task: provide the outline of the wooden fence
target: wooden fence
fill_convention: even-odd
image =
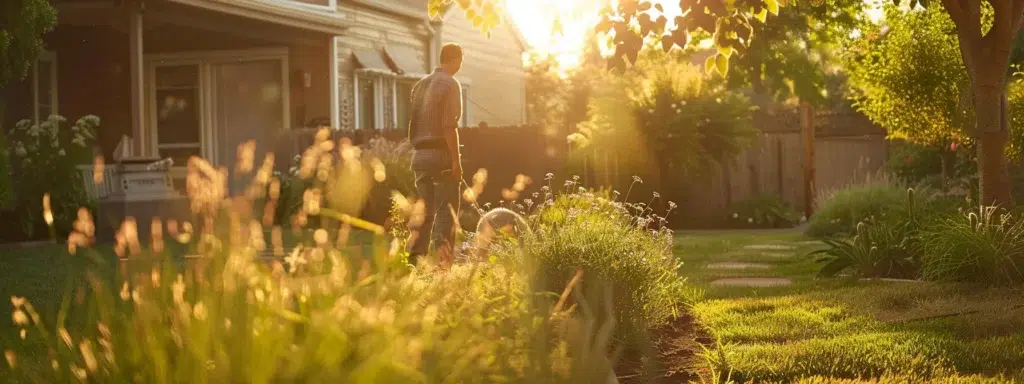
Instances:
[[[632,196],[648,199],[655,190],[661,195],[662,204],[671,200],[680,206],[673,218],[673,224],[685,227],[715,227],[724,224],[732,204],[763,195],[777,196],[801,213],[804,206],[805,152],[798,119],[780,118],[773,125],[760,127],[761,131],[750,147],[726,165],[709,170],[703,178],[675,180],[673,175],[663,175],[661,180],[645,180],[645,184],[634,186]],[[888,159],[888,145],[884,132],[857,115],[819,115],[814,142],[814,179],[812,197],[820,191],[832,190],[869,177],[886,166]],[[608,180],[620,180],[614,188],[625,189],[631,175],[623,175],[615,160],[608,161],[605,155],[596,153],[586,158],[586,179],[591,184],[608,184]]]
[[[798,120],[790,116],[777,118],[771,126],[761,126],[761,131],[750,147],[727,165],[710,170],[704,178],[687,180],[682,183],[668,175],[665,180],[654,180],[635,187],[632,200],[648,199],[655,190],[662,196],[662,203],[672,200],[680,206],[673,220],[675,224],[685,227],[711,227],[721,224],[728,215],[732,204],[763,195],[775,195],[801,212],[804,200],[804,151]],[[462,128],[460,135],[466,179],[471,182],[473,173],[480,168],[488,170],[488,184],[479,200],[497,205],[504,199],[502,190],[513,185],[518,175],[528,176],[535,182],[520,199],[537,190],[548,172],[555,173],[560,180],[571,176],[565,172],[580,173],[587,186],[617,188],[623,192],[629,185],[616,185],[630,182],[630,171],[619,167],[619,162],[605,154],[596,152],[586,156],[582,170],[567,168],[568,148],[565,139],[549,133],[537,126]],[[814,143],[815,182],[812,193],[838,188],[855,180],[861,180],[885,167],[888,159],[888,144],[882,131],[859,116],[843,115],[819,115]],[[297,130],[290,133],[291,139],[278,141],[278,157],[298,154],[312,143],[313,130]],[[381,131],[332,131],[333,140],[348,136],[356,145],[365,144],[371,137],[383,137],[390,140],[405,140],[405,132],[398,130]],[[662,185],[677,185],[674,189]]]

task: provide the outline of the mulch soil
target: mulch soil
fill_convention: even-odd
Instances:
[[[620,384],[647,383],[684,383],[699,379],[697,373],[699,358],[698,354],[702,351],[702,345],[709,345],[713,342],[705,330],[699,325],[689,313],[684,313],[666,325],[650,331],[653,349],[646,354],[640,350],[630,350],[625,353],[617,364],[616,370]],[[646,362],[646,355],[655,357],[655,361]]]

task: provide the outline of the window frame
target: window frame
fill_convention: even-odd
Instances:
[[[393,86],[393,117],[396,129],[408,129],[408,122],[411,121],[411,100],[399,100],[399,88],[402,86],[408,86],[410,98],[411,97],[412,91],[419,78],[409,77],[402,76],[404,77],[396,77]],[[398,107],[399,103],[404,103],[406,103],[406,125],[403,127],[399,118]]]
[[[31,70],[32,76],[32,83],[31,87],[32,99],[33,121],[36,124],[40,124],[51,116],[40,116],[40,97],[40,62],[45,62],[49,64],[49,73],[45,75],[49,76],[50,92],[50,115],[59,115],[59,100],[58,93],[59,89],[58,80],[58,73],[57,69],[58,65],[57,56],[55,52],[49,51],[45,51],[40,53],[39,57],[35,60]]]
[[[215,103],[216,97],[213,68],[216,64],[237,60],[248,61],[273,60],[280,63],[282,87],[282,116],[284,124],[280,131],[286,131],[291,120],[291,104],[289,66],[289,49],[282,47],[274,48],[259,48],[236,50],[202,51],[151,54],[145,55],[145,102],[146,124],[143,129],[144,145],[150,153],[159,157],[159,141],[157,125],[156,80],[156,67],[163,66],[197,65],[199,69],[200,147],[200,156],[207,161],[215,162],[219,161],[219,142],[216,122],[217,114]],[[174,164],[175,169],[184,169],[185,164]],[[170,144],[163,147],[172,148],[178,144]]]
[[[327,0],[329,5],[321,5],[304,2],[300,0],[263,0],[271,3],[291,8],[306,10],[335,13],[337,12],[338,0]]]
[[[471,87],[469,84],[461,84],[462,96],[462,116],[460,116],[459,125],[460,127],[465,128],[470,126],[469,122],[471,121],[470,104],[470,96],[469,98]]]
[[[385,116],[385,103],[388,98],[385,90],[391,89],[392,102],[396,91],[395,84],[396,77],[394,74],[382,73],[378,71],[362,69],[356,69],[353,75],[353,128],[357,130],[366,129],[370,129],[380,131],[388,128],[387,119],[394,118],[396,111],[393,104],[391,116]],[[360,81],[364,79],[370,79],[372,82],[374,95],[373,100],[373,115],[371,127],[360,127],[361,121],[363,117],[360,93]],[[397,121],[393,120],[392,125],[397,124]]]

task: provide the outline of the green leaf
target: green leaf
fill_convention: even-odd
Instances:
[[[726,55],[719,54],[715,56],[716,60],[715,64],[717,70],[723,77],[727,75],[728,71],[728,67],[729,59]]]
[[[763,23],[766,22],[768,12],[766,8],[763,8],[753,16]]]
[[[711,56],[706,59],[705,64],[705,70],[708,74],[712,73],[715,67],[715,56]]]
[[[764,0],[768,11],[777,16],[779,11],[779,5],[778,0]]]
[[[733,47],[727,46],[719,46],[717,50],[720,55],[723,55],[728,58],[729,56],[730,58],[734,51]]]

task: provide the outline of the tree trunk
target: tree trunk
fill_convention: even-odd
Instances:
[[[978,161],[980,192],[980,205],[997,205],[1009,209],[1012,205],[1012,189],[1008,170],[1004,154],[1009,130],[1007,119],[1008,112],[1005,93],[1001,87],[976,87],[975,92],[975,104],[978,134]]]

